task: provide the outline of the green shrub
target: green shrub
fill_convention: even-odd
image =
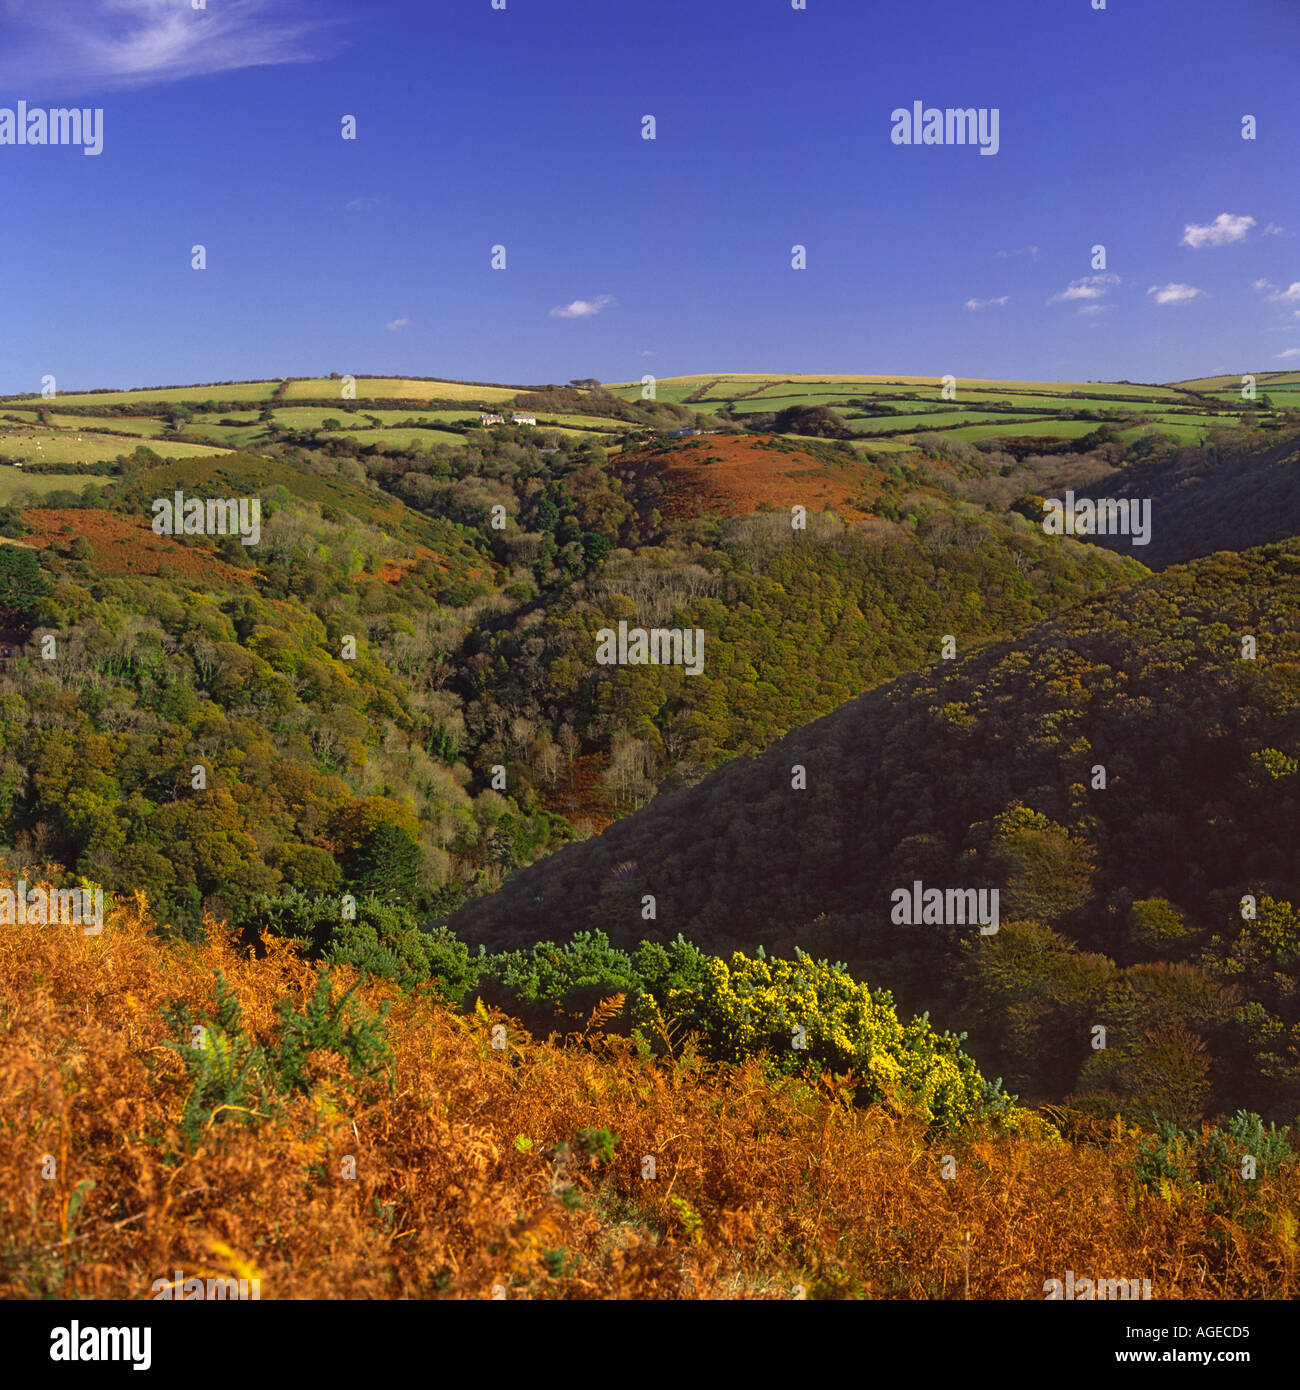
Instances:
[[[477,980],[477,968],[471,964],[468,949],[443,927],[431,932],[420,931],[411,912],[402,906],[390,906],[371,896],[355,900],[355,918],[343,918],[343,897],[334,895],[309,895],[291,889],[277,896],[257,895],[239,919],[239,925],[258,934],[264,931],[304,943],[310,958],[332,965],[351,965],[365,973],[389,979],[409,989],[431,982],[443,997],[458,1004]]]
[[[238,999],[220,971],[216,972],[212,1010],[195,1015],[188,1005],[173,1000],[162,1015],[180,1036],[163,1044],[181,1057],[190,1085],[179,1123],[189,1147],[197,1146],[210,1125],[233,1117],[244,1123],[277,1112],[281,1098],[294,1092],[309,1093],[313,1083],[308,1057],[314,1051],[330,1051],[342,1057],[357,1082],[392,1081],[392,1054],[384,1032],[387,1004],[373,1017],[352,998],[355,984],[334,1002],[328,968],[321,966],[313,991],[300,1011],[286,998],[275,1006],[279,1028],[262,1040],[246,1034]]]

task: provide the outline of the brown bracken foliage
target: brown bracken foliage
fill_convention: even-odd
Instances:
[[[218,968],[238,995],[249,1033],[271,1032],[277,999],[306,999],[315,970],[282,942],[254,960],[215,922],[201,946],[160,940],[142,897],[112,910],[98,937],[69,926],[13,925],[0,935],[0,1297],[150,1298],[155,1279],[257,1276],[262,1298],[765,1298],[818,1297],[1039,1299],[1048,1277],[1151,1278],[1154,1298],[1296,1298],[1299,1186],[1294,1166],[1260,1179],[1247,1210],[1230,1221],[1205,1193],[1151,1195],[1132,1171],[1137,1135],[1121,1126],[1076,1143],[975,1133],[937,1140],[885,1109],[854,1107],[847,1078],[768,1082],[756,1062],[735,1069],[706,1066],[687,1043],[666,1059],[641,1058],[626,1039],[603,1037],[597,1018],[584,1039],[536,1041],[506,1021],[506,1048],[494,1049],[486,1010],[462,1017],[434,999],[363,980],[356,994],[372,1014],[388,999],[395,1086],[361,1087],[333,1054],[313,1053],[312,1088],[274,1115],[214,1116],[192,1147],[178,1129],[189,1083],[160,1012],[174,998],[208,1009]],[[618,1139],[610,1159],[588,1133],[604,1129]],[[946,1154],[956,1159],[956,1177],[941,1176]],[[336,993],[354,981],[337,971]]]

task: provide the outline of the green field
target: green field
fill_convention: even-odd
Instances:
[[[1153,425],[1163,433],[1175,437],[1181,444],[1193,444],[1202,442],[1206,429],[1206,425],[1188,423],[1184,421],[1164,421]],[[1147,427],[1142,427],[1122,432],[1121,438],[1130,441],[1142,434]]]
[[[236,426],[224,426],[202,422],[197,422],[189,428],[188,433],[212,439],[219,447],[234,448],[243,448],[264,436],[266,426],[259,424]]]
[[[81,491],[92,485],[105,483],[108,479],[100,475],[77,474],[29,474],[20,468],[9,466],[0,466],[0,505],[7,505],[25,493],[39,498],[58,491]]]
[[[52,428],[70,430],[76,433],[116,433],[133,436],[158,436],[170,430],[169,422],[165,419],[149,416],[117,416],[101,418],[51,412],[46,415]],[[38,415],[36,411],[4,409],[3,416],[19,416],[23,423],[32,426],[39,426]],[[1,428],[8,421],[0,421]]]
[[[361,413],[349,408],[352,403],[340,403],[340,408],[316,407],[287,407],[277,406],[274,410],[275,423],[282,428],[299,430],[320,429],[326,419],[338,420],[346,428],[370,428],[368,422]],[[411,417],[412,411],[374,411],[379,418],[391,417],[394,422]],[[232,415],[227,418],[238,418]]]
[[[170,458],[206,456],[218,451],[211,447],[160,439],[137,440],[127,436],[84,431],[79,435],[69,431],[10,427],[0,429],[0,455],[32,462],[59,464],[78,464],[111,461],[121,454],[131,454],[138,443],[144,443],[162,457]]]
[[[390,449],[409,450],[417,447],[428,447],[438,443],[459,447],[467,443],[464,436],[453,432],[435,429],[402,428],[358,429],[343,430],[340,435],[355,439],[360,445],[381,444]]]
[[[400,408],[382,407],[357,409],[354,402],[342,402],[338,408],[309,407],[279,407],[275,412],[277,421],[289,419],[302,420],[315,419],[317,424],[327,418],[340,419],[348,428],[372,429],[367,417],[373,416],[381,420],[385,426],[394,426],[411,419],[436,427],[439,422],[472,421],[477,427],[480,411],[474,406],[451,409],[426,409],[416,405]],[[312,427],[309,425],[295,425],[294,427]]]
[[[848,402],[855,398],[888,400],[893,404],[893,398],[879,396],[873,392],[846,392],[822,393],[802,392],[794,388],[782,387],[780,394],[775,391],[741,398],[733,402],[735,410],[741,413],[760,411],[774,412],[793,406],[848,406]],[[924,409],[931,402],[919,402]]]
[[[564,413],[548,414],[537,412],[536,417],[539,428],[546,426],[567,426],[577,430],[596,430],[613,433],[622,432],[636,427],[629,422],[601,416],[590,416]]]
[[[1099,396],[1073,399],[1065,396],[1033,393],[963,392],[958,390],[958,401],[994,405],[1006,402],[1014,409],[1060,410],[1077,411],[1085,409],[1098,410],[1122,410],[1134,415],[1148,409],[1168,409],[1177,398],[1161,397],[1148,402],[1132,399],[1109,399]],[[1188,398],[1189,405],[1194,403]]]
[[[680,404],[710,378],[697,378],[657,380],[655,386],[655,400],[664,402]],[[640,400],[643,387],[639,382],[634,384],[626,384],[604,388],[612,395],[625,400]]]
[[[1201,412],[1188,411],[1186,412],[1163,412],[1151,415],[1151,425],[1155,427],[1179,426],[1183,427],[1192,426],[1203,429],[1216,425],[1226,424],[1231,425],[1235,423],[1238,417],[1234,411],[1226,416],[1212,415]]]
[[[1016,424],[988,424],[966,425],[942,432],[944,438],[972,441],[1003,436],[1016,436],[1054,438],[1078,438],[1091,433],[1099,427],[1099,422],[1089,421],[1050,420]],[[1140,432],[1142,426],[1133,432]]]
[[[1300,387],[1285,385],[1280,386],[1263,383],[1257,383],[1256,387],[1257,399],[1267,394],[1275,406],[1288,409],[1300,408]],[[1241,396],[1240,388],[1235,390],[1211,392],[1212,397],[1227,404],[1234,404],[1244,408],[1252,404]]]
[[[994,427],[1004,433],[1016,433],[1031,425],[1040,425],[1047,422],[1021,416],[998,417],[987,412],[966,411],[955,405],[951,410],[918,414],[911,414],[904,420],[888,417],[873,417],[869,419],[855,419],[848,422],[856,433],[866,435],[894,432],[905,428],[911,433],[963,424],[975,424],[997,422]],[[1088,428],[1096,428],[1095,421]]]

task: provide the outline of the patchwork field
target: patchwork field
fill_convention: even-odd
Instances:
[[[957,378],[954,399],[944,400],[942,383],[937,377],[727,374],[661,378],[656,383],[657,400],[688,405],[720,424],[797,408],[819,407],[841,416],[848,429],[890,453],[914,446],[917,432],[936,430],[959,439],[978,440],[1007,435],[1076,439],[1108,426],[1131,440],[1144,428],[1155,428],[1181,443],[1201,441],[1207,429],[1219,422],[1235,424],[1244,408],[1239,395],[1240,378],[1228,377],[1165,385],[1124,382],[1063,382]],[[1284,409],[1300,409],[1300,377],[1295,373],[1261,373],[1258,377],[1260,395],[1269,394],[1269,404],[1260,408],[1264,418]],[[631,382],[605,388],[629,402],[639,399],[641,387]],[[890,414],[872,414],[875,406],[892,406]]]
[[[1216,423],[1235,424],[1248,406],[1240,399],[1240,376],[1222,376],[1169,384],[1026,381],[958,377],[955,399],[945,400],[939,378],[915,376],[731,373],[660,378],[644,423],[615,419],[592,397],[593,414],[583,413],[582,392],[568,391],[560,411],[534,411],[539,427],[572,439],[597,440],[615,449],[630,430],[664,432],[692,421],[653,415],[656,405],[684,406],[709,428],[733,424],[766,433],[782,410],[820,408],[839,417],[858,451],[898,454],[917,449],[919,436],[930,431],[970,443],[1004,436],[1050,440],[1080,439],[1106,427],[1130,442],[1151,428],[1178,443],[1199,443]],[[68,466],[110,461],[142,444],[169,459],[207,458],[229,450],[259,450],[280,432],[291,431],[321,448],[348,438],[355,448],[395,452],[464,446],[484,407],[505,413],[527,387],[474,385],[438,380],[358,377],[356,400],[329,401],[342,390],[341,379],[310,378],[57,396],[51,403],[31,397],[0,399],[0,457]],[[1300,372],[1259,372],[1257,418],[1280,419],[1284,410],[1300,410]],[[629,381],[602,388],[610,396],[641,405],[641,384]],[[797,417],[789,418],[783,436],[792,440],[822,436]],[[32,496],[86,483],[61,477],[57,482],[29,482]],[[15,495],[19,482],[0,479],[0,497]],[[193,419],[174,413],[180,403],[194,409]]]

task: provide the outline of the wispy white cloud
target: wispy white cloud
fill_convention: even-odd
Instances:
[[[1037,245],[1030,244],[1024,247],[1010,250],[1000,250],[995,253],[996,257],[1002,259],[1014,258],[1027,255],[1036,260],[1040,249]]]
[[[1269,236],[1294,236],[1280,225],[1270,222],[1263,229],[1262,235]]]
[[[1290,286],[1283,288],[1264,278],[1259,278],[1252,282],[1251,288],[1257,292],[1263,294],[1270,302],[1293,303],[1300,303],[1300,281],[1293,282]]]
[[[1111,304],[1089,303],[1080,307],[1078,314],[1085,316],[1097,316],[1111,311],[1115,307]]]
[[[344,204],[344,211],[354,213],[372,210],[379,206],[379,200],[375,198],[362,196],[351,200]]]
[[[973,298],[967,300],[964,305],[965,310],[977,310],[989,307],[1000,307],[1007,304],[1009,297],[1004,295],[999,297],[983,299]]]
[[[134,88],[247,68],[317,61],[333,50],[337,20],[320,20],[299,0],[217,0],[201,11],[180,0],[43,0],[34,6],[25,0],[0,0],[6,35],[0,62],[0,87],[41,98],[44,91],[78,89],[89,91]]]
[[[565,318],[580,318],[593,316],[601,312],[604,308],[614,305],[616,301],[612,295],[601,295],[592,300],[575,300],[568,304],[551,309],[548,314],[552,317]]]
[[[1049,305],[1059,302],[1094,301],[1104,298],[1111,288],[1121,283],[1120,276],[1110,273],[1101,273],[1073,281],[1066,289],[1050,297],[1046,302]]]
[[[412,322],[411,318],[401,317],[385,323],[385,328],[391,332],[398,332],[410,326]]]
[[[1151,286],[1147,292],[1148,296],[1153,296],[1158,305],[1185,303],[1206,295],[1204,290],[1182,283],[1170,283],[1163,286]]]
[[[1253,217],[1222,213],[1217,216],[1212,223],[1200,225],[1186,223],[1180,244],[1196,249],[1208,246],[1223,246],[1244,240],[1250,229],[1258,224]]]
[[[1294,347],[1286,350],[1276,355],[1280,359],[1287,359],[1295,357],[1300,357],[1300,347]]]

